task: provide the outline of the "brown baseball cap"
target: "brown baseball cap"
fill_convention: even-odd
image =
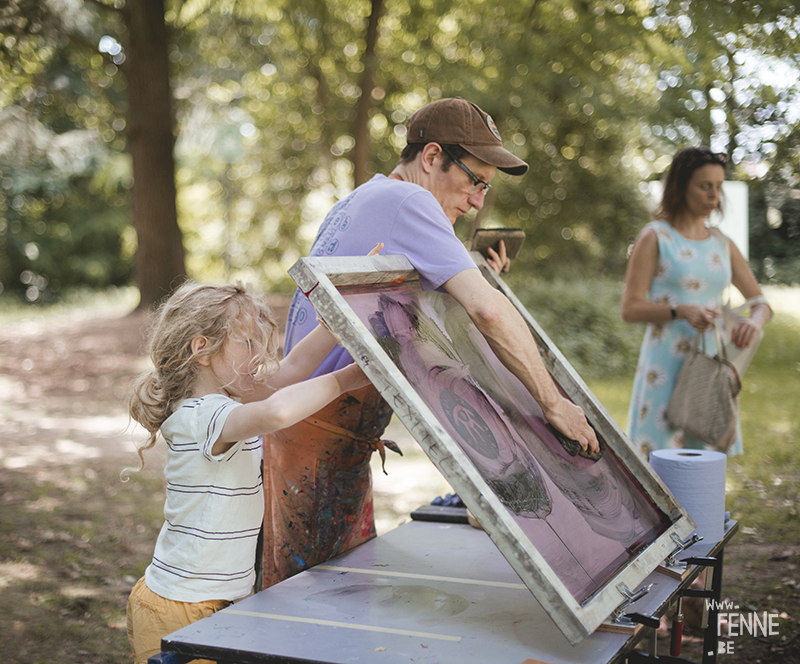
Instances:
[[[407,129],[407,144],[436,142],[441,144],[458,145],[475,157],[511,175],[523,175],[528,169],[528,164],[503,148],[501,138],[493,119],[476,105],[461,98],[448,98],[429,103],[420,109],[409,118]]]

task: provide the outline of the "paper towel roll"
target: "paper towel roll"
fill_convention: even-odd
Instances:
[[[696,533],[704,538],[705,543],[719,542],[724,534],[726,464],[727,456],[721,452],[689,449],[667,449],[650,452],[650,463],[654,470],[697,524]]]

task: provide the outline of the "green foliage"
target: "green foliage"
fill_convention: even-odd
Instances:
[[[368,99],[369,173],[389,172],[405,142],[404,125],[409,115],[431,99],[458,95],[475,101],[493,115],[508,147],[531,164],[531,171],[524,179],[498,175],[483,211],[457,224],[456,231],[465,238],[473,225],[523,227],[530,238],[516,269],[548,278],[623,274],[627,247],[648,217],[641,183],[663,172],[677,148],[707,142],[731,155],[739,176],[760,187],[755,168],[767,167],[766,181],[791,189],[797,185],[796,91],[782,86],[779,77],[757,77],[758,65],[779,57],[797,66],[797,20],[785,2],[731,3],[721,0],[688,4],[671,0],[585,3],[577,0],[513,5],[500,0],[424,2],[363,0],[190,2],[166,1],[175,104],[178,204],[190,275],[204,280],[255,279],[271,290],[291,291],[286,269],[307,250],[326,209],[352,189],[359,100]],[[20,108],[59,136],[74,130],[93,130],[104,147],[117,156],[125,149],[124,68],[136,65],[126,59],[123,23],[117,11],[94,4],[47,3],[50,13],[34,0],[13,0],[9,34],[0,44],[0,108]],[[754,257],[765,266],[758,276],[787,281],[796,278],[796,248],[783,257],[779,243],[792,245],[789,222],[770,248],[754,243]],[[380,12],[375,57],[366,58],[366,28],[373,12]],[[116,200],[120,190],[93,192],[97,203]],[[69,201],[76,220],[94,216],[81,214],[83,197]],[[111,213],[112,225],[118,233],[121,216]]]
[[[524,279],[518,276],[508,281],[524,305],[584,380],[633,375],[645,326],[623,323],[619,312],[622,284],[621,279],[565,280]]]
[[[139,298],[138,290],[134,285],[121,288],[111,288],[103,290],[87,287],[64,287],[59,293],[59,299],[47,302],[36,301],[32,303],[7,297],[0,298],[0,324],[11,324],[35,318],[54,319],[72,315],[78,312],[85,316],[113,315],[124,316],[135,308]]]
[[[356,103],[363,94],[370,97],[371,172],[389,172],[404,142],[404,124],[411,113],[431,99],[459,95],[475,101],[494,116],[508,147],[531,163],[531,172],[523,179],[500,176],[479,220],[483,226],[523,227],[530,246],[517,265],[544,277],[623,273],[627,248],[648,216],[639,183],[663,171],[676,148],[729,137],[736,162],[768,155],[752,138],[738,150],[739,130],[768,116],[775,127],[789,119],[779,90],[766,87],[737,96],[733,93],[750,80],[729,49],[732,21],[748,26],[749,41],[737,47],[767,54],[787,53],[782,36],[794,30],[784,8],[742,9],[734,17],[723,3],[710,3],[701,14],[674,3],[536,3],[526,8],[497,2],[437,3],[435,18],[430,3],[395,2],[382,8],[376,63],[364,61],[366,20],[380,3],[332,1],[270,4],[244,3],[232,12],[188,14],[186,8],[171,17],[184,31],[173,55],[186,85],[178,89],[182,146],[193,144],[199,151],[179,153],[186,168],[181,216],[195,270],[213,270],[213,274],[256,275],[268,283],[287,285],[282,271],[306,250],[327,208],[352,187]],[[222,161],[212,145],[221,126],[242,129],[242,155],[229,162]],[[207,140],[192,142],[188,131],[203,114]],[[376,64],[374,87],[361,89],[365,68]],[[729,113],[730,131],[710,116],[723,108]],[[191,55],[193,50],[212,53],[216,68]],[[466,238],[475,219],[457,224],[456,231]],[[228,252],[224,256],[219,250],[227,233]],[[779,16],[778,27],[763,27]]]
[[[62,287],[88,286],[98,288],[123,285],[131,278],[132,254],[124,245],[123,236],[131,221],[126,192],[119,182],[106,183],[110,190],[104,191],[104,179],[94,174],[105,162],[87,157],[85,168],[73,172],[56,168],[44,157],[29,161],[24,171],[0,160],[0,251],[0,290],[32,302],[46,302],[56,297]]]
[[[613,419],[624,432],[627,427],[627,418],[633,385],[634,373],[624,376],[601,379],[597,378],[589,379],[587,383],[589,388]]]
[[[797,193],[797,167],[800,163],[800,151],[797,151],[778,168],[769,181],[751,182],[750,187],[750,262],[758,280],[763,283],[800,284],[800,200]],[[800,136],[791,136],[793,140],[800,146]]]
[[[48,301],[57,295],[62,287],[88,286],[98,288],[123,285],[129,281],[131,273],[131,256],[123,257],[121,234],[129,222],[129,211],[121,206],[114,208],[81,192],[73,191],[67,202],[72,208],[53,210],[46,224],[30,218],[11,218],[5,240],[9,244],[1,272],[6,293],[16,293],[24,296],[27,301]]]
[[[763,199],[751,201],[750,252],[750,261],[757,279],[764,283],[800,284],[800,201],[788,200],[778,208],[772,208],[780,213],[776,218],[781,224],[775,228],[771,227],[767,221],[766,208],[763,204]]]
[[[443,39],[443,96],[456,93],[475,100],[494,116],[511,149],[530,163],[531,170],[523,180],[502,176],[490,210],[483,215],[482,225],[518,226],[526,229],[531,247],[520,259],[520,266],[544,276],[602,270],[614,273],[624,270],[626,238],[633,237],[647,213],[636,186],[640,178],[629,159],[624,159],[624,140],[640,141],[639,116],[648,115],[654,101],[630,84],[629,63],[625,56],[632,51],[644,59],[647,47],[642,38],[641,18],[632,6],[621,13],[605,10],[601,4],[590,8],[580,3],[537,3],[532,10],[498,7],[492,13],[479,6],[471,17],[460,6],[446,18],[453,26],[457,49]],[[477,62],[488,75],[484,81],[476,81],[466,73]]]
[[[45,302],[55,298],[63,287],[85,286],[102,288],[130,281],[132,249],[122,241],[131,219],[127,189],[130,169],[118,153],[125,145],[121,133],[126,125],[116,114],[121,92],[116,64],[96,51],[71,48],[70,35],[76,43],[89,42],[106,27],[87,8],[70,4],[56,5],[25,0],[14,0],[6,14],[0,56],[0,290],[30,302]]]

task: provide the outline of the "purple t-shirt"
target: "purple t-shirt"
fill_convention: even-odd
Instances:
[[[334,206],[323,221],[309,255],[314,256],[364,256],[379,242],[386,244],[381,255],[405,255],[420,275],[420,284],[425,291],[438,288],[452,277],[466,269],[476,267],[463,244],[454,233],[453,227],[439,203],[430,192],[418,185],[377,175]],[[289,311],[284,349],[286,353],[318,325],[315,310],[299,289],[295,294]],[[352,360],[345,349],[337,346],[319,366],[314,375],[322,375],[351,364]]]

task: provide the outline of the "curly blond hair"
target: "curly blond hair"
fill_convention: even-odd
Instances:
[[[228,340],[248,342],[255,351],[250,369],[258,378],[278,370],[278,329],[265,299],[252,294],[241,284],[216,286],[185,282],[160,307],[150,335],[149,356],[154,368],[134,381],[132,394],[129,400],[129,410],[131,417],[149,432],[148,441],[138,449],[142,469],[144,465],[144,452],[155,445],[161,426],[183,400],[191,395],[196,383],[199,359],[216,355]],[[190,345],[195,337],[205,337],[209,342],[194,355]]]

